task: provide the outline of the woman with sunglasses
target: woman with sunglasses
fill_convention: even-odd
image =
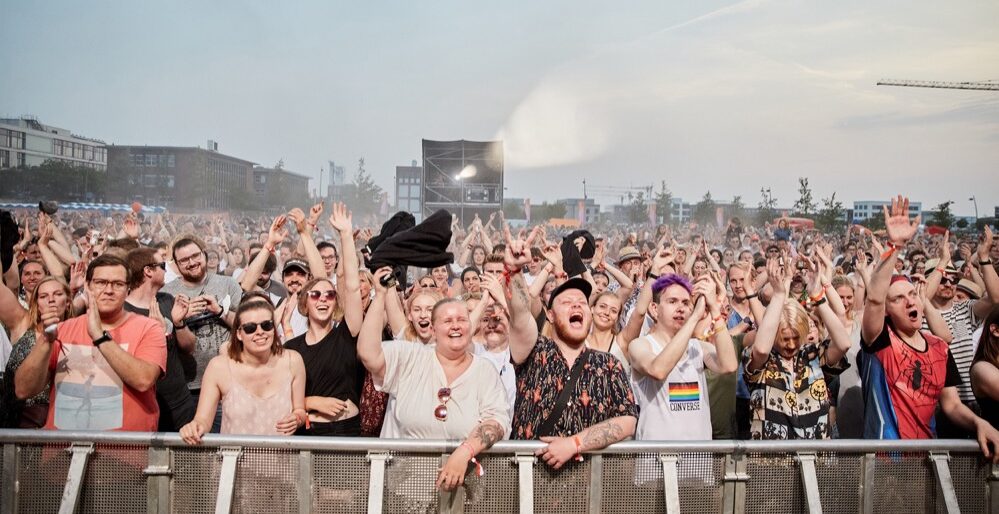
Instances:
[[[450,490],[459,486],[476,455],[504,437],[510,420],[508,401],[498,373],[488,361],[472,354],[469,313],[463,302],[451,299],[442,300],[434,306],[431,317],[435,345],[420,345],[405,341],[393,341],[382,344],[382,332],[385,322],[385,297],[388,292],[379,280],[391,272],[390,267],[377,270],[374,281],[376,296],[364,320],[357,346],[358,356],[372,375],[376,386],[395,400],[396,408],[390,413],[402,439],[463,439],[459,447],[449,458],[438,476],[437,486]]]
[[[260,435],[291,435],[308,420],[304,396],[306,373],[302,358],[296,351],[285,351],[277,336],[273,307],[265,301],[242,302],[235,316],[234,327],[230,340],[209,363],[203,377],[198,407],[194,419],[179,430],[183,440],[189,444],[198,444],[205,433],[211,428],[218,403],[222,404],[221,434]]]

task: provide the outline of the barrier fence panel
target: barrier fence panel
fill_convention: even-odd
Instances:
[[[485,475],[467,474],[465,486],[452,495],[435,490],[438,470],[459,442],[330,438],[206,436],[203,446],[185,446],[176,434],[45,432],[0,430],[3,487],[0,491],[0,514],[66,512],[97,513],[347,513],[370,512],[403,513],[448,512],[487,513],[635,513],[651,512],[780,514],[809,512],[856,513],[991,512],[998,501],[990,491],[999,489],[999,469],[982,460],[974,441],[625,442],[589,455],[556,471],[531,457],[543,444],[529,441],[501,442],[480,458]]]

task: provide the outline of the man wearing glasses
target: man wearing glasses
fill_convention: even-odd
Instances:
[[[230,338],[230,327],[234,318],[234,313],[242,298],[242,290],[236,280],[224,275],[207,273],[207,260],[203,243],[194,236],[183,236],[174,243],[172,252],[180,277],[164,285],[160,290],[171,295],[179,301],[187,303],[187,315],[175,328],[192,330],[196,336],[192,360],[185,360],[185,365],[195,370],[193,380],[189,382],[188,387],[194,400],[200,397],[201,381],[209,361],[219,354],[219,347]],[[220,410],[213,432],[217,432],[221,425]]]
[[[166,366],[166,345],[163,327],[152,319],[127,312],[124,307],[129,281],[129,272],[125,260],[109,255],[102,255],[91,261],[86,271],[87,313],[65,321],[45,331],[47,337],[39,340],[16,373],[15,385],[18,398],[28,398],[38,393],[51,382],[50,407],[45,428],[63,430],[99,430],[156,431],[159,412],[154,388]]]
[[[961,275],[951,262],[951,251],[949,237],[945,236],[940,245],[939,259],[926,261],[927,282],[926,291],[932,302],[946,322],[953,336],[953,340],[949,346],[963,383],[957,387],[961,401],[976,413],[980,413],[971,385],[970,371],[975,349],[973,334],[994,304],[992,299],[999,297],[999,278],[989,256],[989,251],[993,241],[993,233],[987,225],[973,260],[986,286],[987,294],[978,300],[955,301],[955,295]],[[970,432],[959,429],[942,416],[938,416],[938,431],[941,437],[971,437]],[[923,328],[928,329],[928,324],[924,319]]]

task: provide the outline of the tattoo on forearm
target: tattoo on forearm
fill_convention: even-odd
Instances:
[[[521,275],[519,274],[512,280],[512,289],[520,304],[520,307],[528,307],[530,303],[526,288],[526,283]]]
[[[608,446],[623,439],[623,430],[612,420],[606,420],[587,429],[585,437],[582,442],[583,447],[590,450],[603,448]]]
[[[484,449],[488,449],[503,437],[503,430],[496,421],[487,421],[480,424],[471,432],[470,436],[479,440],[483,444]]]

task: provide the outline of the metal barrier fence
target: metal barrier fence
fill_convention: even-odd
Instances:
[[[0,512],[59,513],[287,513],[397,513],[436,512],[498,513],[508,512],[581,513],[703,512],[708,513],[915,513],[932,512],[999,513],[999,467],[983,462],[976,444],[970,441],[789,441],[625,442],[586,456],[584,461],[554,472],[532,456],[542,443],[531,441],[503,441],[481,457],[485,476],[469,475],[464,486],[454,493],[439,493],[434,486],[438,467],[459,442],[338,438],[207,436],[202,446],[186,446],[175,433],[104,433],[1,430]]]

